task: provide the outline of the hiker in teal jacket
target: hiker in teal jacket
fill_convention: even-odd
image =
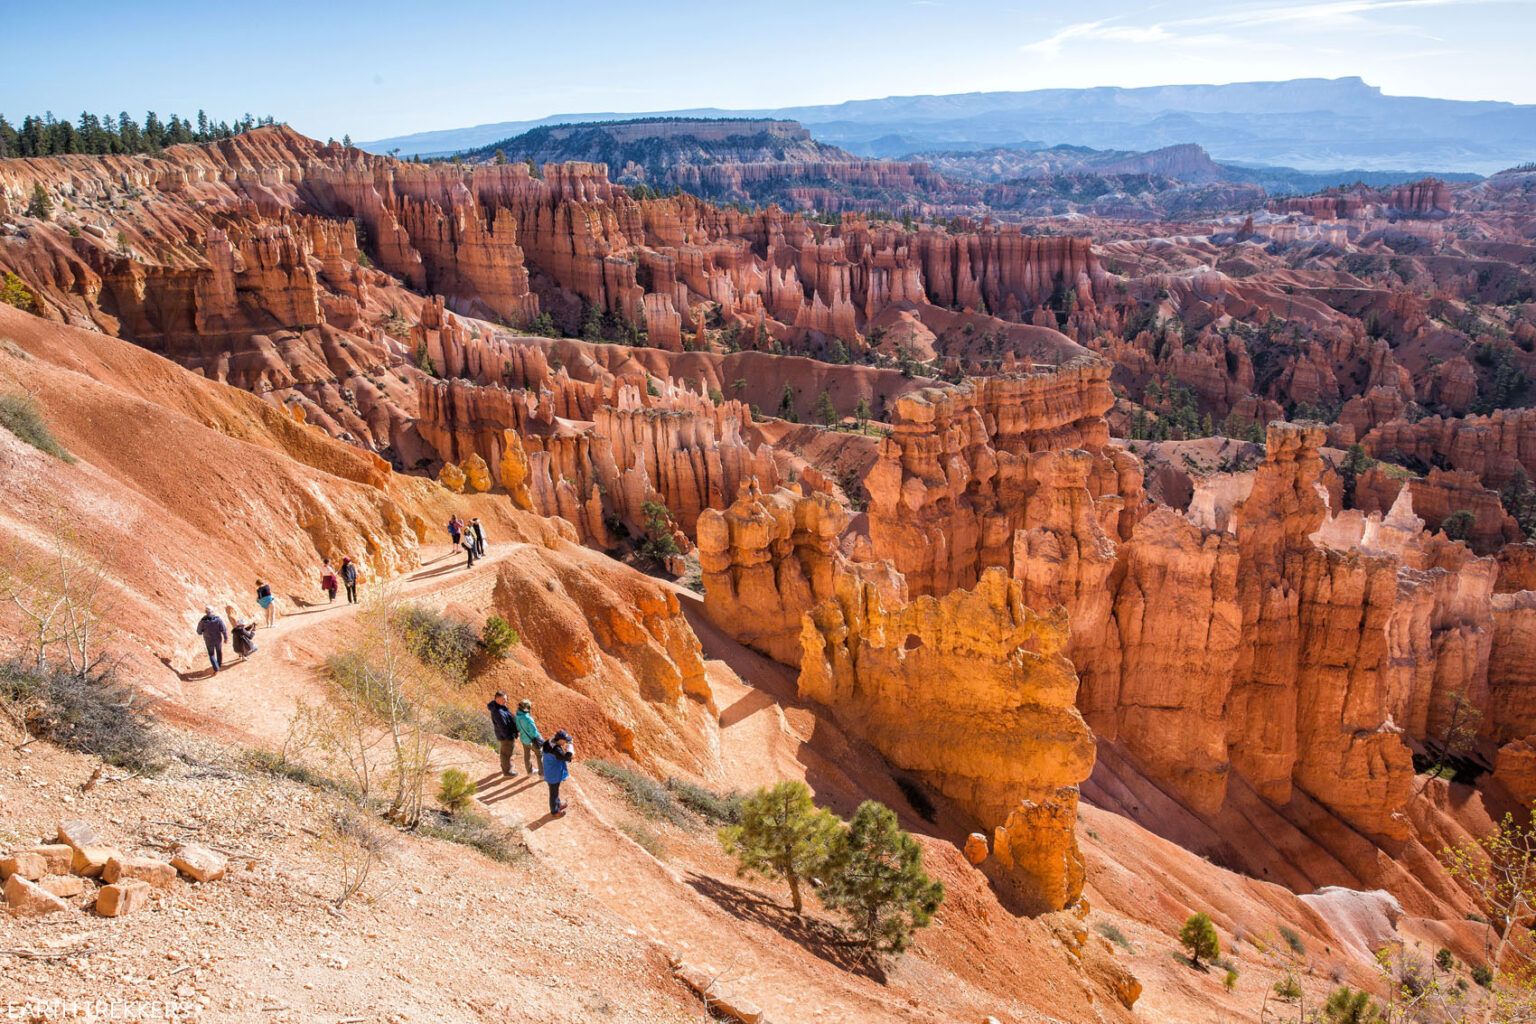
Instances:
[[[522,743],[523,759],[526,773],[532,773],[536,770],[542,775],[542,753],[543,738],[531,713],[532,705],[530,700],[524,699],[519,701],[515,719],[516,730]]]

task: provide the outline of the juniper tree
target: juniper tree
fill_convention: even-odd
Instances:
[[[1179,935],[1180,941],[1189,952],[1192,966],[1199,967],[1202,959],[1209,961],[1215,960],[1220,954],[1219,936],[1209,915],[1203,912],[1199,912],[1190,916],[1181,928]]]

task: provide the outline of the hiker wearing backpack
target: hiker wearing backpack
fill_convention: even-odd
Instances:
[[[569,764],[574,758],[573,742],[569,734],[564,730],[559,730],[552,739],[544,742],[542,755],[543,777],[549,788],[549,798],[550,816],[559,817],[564,815],[568,806],[567,802],[560,799],[560,786],[569,776]]]
[[[344,557],[340,572],[341,578],[346,590],[348,604],[358,604],[357,587],[359,575],[356,563],[348,557]]]
[[[460,544],[461,538],[461,523],[455,513],[450,519],[447,524],[447,529],[450,535],[452,545],[456,547]]]
[[[212,606],[206,606],[204,615],[197,622],[196,631],[204,640],[210,664],[215,675],[221,670],[223,662],[223,643],[229,636],[228,630],[222,618],[219,617]]]
[[[328,602],[333,604],[338,588],[338,580],[329,560],[325,558],[320,583],[322,589],[328,596]]]
[[[523,759],[526,773],[532,774],[536,771],[542,777],[542,752],[543,738],[532,715],[532,705],[530,700],[523,699],[518,702],[517,710],[514,720],[518,737],[522,743]]]
[[[256,581],[256,593],[258,605],[264,610],[267,628],[272,628],[275,623],[275,598],[270,585],[258,577]]]

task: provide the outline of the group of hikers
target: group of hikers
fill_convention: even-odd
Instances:
[[[212,670],[217,674],[223,667],[223,648],[226,641],[232,641],[235,653],[244,658],[256,651],[254,620],[243,623],[231,616],[234,625],[228,625],[212,606],[208,606],[196,626],[196,633],[203,638]],[[350,557],[343,557],[338,570],[329,558],[324,559],[320,574],[320,587],[330,604],[335,602],[339,590],[344,588],[348,604],[359,604],[358,589],[360,575],[358,563]],[[484,557],[486,552],[484,527],[477,516],[465,523],[455,514],[446,525],[455,547],[462,547],[467,557],[467,567],[472,567],[476,559]],[[259,577],[255,584],[257,604],[264,614],[266,628],[273,628],[276,622],[276,597],[270,584]]]
[[[569,765],[574,757],[573,741],[568,732],[562,729],[546,740],[542,735],[532,715],[532,701],[525,699],[519,700],[515,714],[509,705],[506,693],[498,689],[487,706],[497,742],[502,777],[513,778],[518,774],[513,768],[512,758],[518,745],[522,748],[524,773],[540,775],[549,788],[549,814],[554,817],[563,817],[569,804],[560,797],[561,784],[569,777]]]
[[[462,547],[467,557],[466,568],[472,568],[476,559],[485,557],[486,552],[484,528],[479,517],[473,517],[467,524],[454,514],[447,523],[447,530],[454,546]]]
[[[232,625],[227,624],[212,606],[207,606],[196,625],[196,632],[203,640],[212,670],[216,675],[224,666],[224,643],[231,641],[234,652],[244,660],[257,651],[255,636],[257,627],[254,619],[243,622],[231,614]],[[357,563],[349,557],[344,557],[339,571],[334,568],[329,558],[324,559],[319,584],[331,604],[335,601],[339,584],[345,586],[348,604],[358,604],[357,591],[359,572]],[[267,629],[276,625],[276,597],[270,583],[261,577],[255,580],[256,603],[263,612]]]
[[[575,756],[572,736],[563,728],[545,740],[533,717],[531,700],[519,700],[514,714],[505,692],[498,690],[487,706],[497,742],[502,777],[517,777],[512,760],[518,746],[522,747],[524,773],[541,777],[548,787],[550,816],[559,817],[565,814],[569,804],[560,797],[561,784],[569,777],[569,765]],[[224,667],[224,642],[232,640],[234,651],[244,660],[257,651],[255,619],[243,622],[231,615],[231,628],[210,604],[196,624],[196,633],[203,639],[212,671],[217,675]],[[330,559],[324,559],[320,582],[330,604],[335,601],[339,582],[345,586],[348,604],[357,604],[358,566],[350,557],[344,557],[339,570],[333,569]],[[466,551],[469,567],[485,553],[484,529],[477,516],[465,524],[455,514],[447,524],[451,538]],[[276,598],[271,585],[263,578],[255,579],[256,603],[264,612],[266,628],[274,628],[276,620]]]

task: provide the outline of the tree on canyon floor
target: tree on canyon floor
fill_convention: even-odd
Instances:
[[[1441,523],[1441,530],[1449,539],[1457,541],[1467,541],[1475,524],[1475,516],[1469,509],[1459,509],[1449,514]]]
[[[1202,960],[1210,963],[1220,956],[1220,947],[1219,936],[1210,916],[1202,911],[1189,917],[1180,930],[1179,939],[1189,953],[1192,967],[1200,968]]]

